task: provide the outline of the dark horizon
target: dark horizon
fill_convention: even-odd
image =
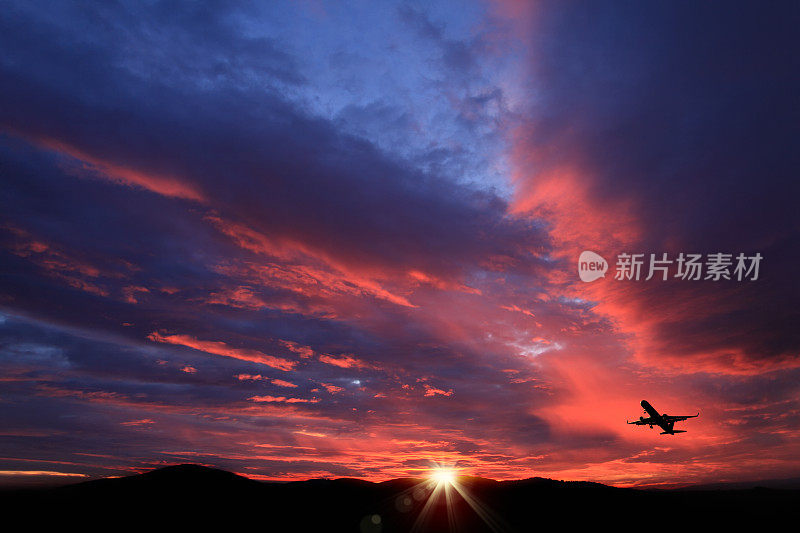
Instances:
[[[29,480],[25,483],[1,485],[0,490],[12,490],[43,489],[45,490],[71,486],[101,480],[131,478],[146,474],[187,468],[192,469],[209,470],[229,474],[260,483],[278,483],[276,484],[348,480],[373,484],[382,484],[400,481],[426,482],[431,480],[431,476],[409,476],[381,479],[370,479],[354,477],[320,477],[290,480],[251,478],[246,473],[229,471],[212,466],[194,463],[176,463],[157,467],[139,472],[134,472],[121,476],[101,477],[58,482],[52,479]],[[497,480],[490,477],[456,472],[454,479],[485,481],[496,483],[515,482],[538,480],[565,483],[599,485],[615,488],[623,488],[637,490],[739,490],[757,488],[767,488],[779,490],[800,490],[800,477],[789,477],[785,478],[727,481],[721,481],[713,483],[688,483],[669,485],[660,484],[654,485],[641,485],[634,487],[616,487],[610,484],[589,480],[573,480],[534,476],[522,478]]]
[[[610,487],[596,483],[555,481],[541,478],[515,481],[497,481],[471,477],[427,479],[400,479],[377,483],[349,478],[342,479],[277,482],[260,482],[199,465],[179,465],[125,478],[103,479],[52,489],[0,491],[11,515],[26,516],[34,509],[48,509],[47,519],[65,523],[77,518],[86,527],[86,517],[105,523],[126,515],[133,523],[143,522],[158,527],[223,524],[230,526],[252,524],[254,508],[268,525],[292,524],[293,529],[347,531],[373,533],[441,531],[509,533],[524,530],[546,519],[563,519],[576,526],[617,525],[617,530],[641,529],[641,519],[667,520],[672,517],[694,526],[739,527],[743,520],[757,520],[794,511],[800,498],[800,491],[762,488],[738,490],[648,490]],[[619,518],[627,513],[638,518],[633,525]]]

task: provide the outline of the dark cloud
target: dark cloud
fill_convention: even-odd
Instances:
[[[384,155],[368,143],[341,135],[327,122],[312,118],[272,94],[219,83],[199,87],[193,83],[165,84],[119,67],[129,48],[108,49],[62,29],[58,34],[42,30],[35,40],[21,39],[14,30],[4,34],[7,45],[3,70],[5,102],[1,119],[6,130],[37,143],[63,143],[71,151],[146,175],[139,183],[148,183],[148,175],[171,176],[193,191],[185,195],[213,198],[212,207],[234,222],[245,223],[257,231],[296,241],[350,265],[365,264],[384,269],[399,265],[447,273],[459,270],[458,264],[497,254],[522,256],[544,244],[544,238],[534,226],[505,218],[502,200],[420,173],[402,162]],[[220,53],[236,57],[236,48],[224,41],[217,43]],[[491,239],[484,235],[484,227],[495,227]],[[75,67],[64,71],[63,64]]]

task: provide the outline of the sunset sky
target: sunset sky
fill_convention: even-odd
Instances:
[[[504,480],[536,476],[634,486],[800,477],[800,185],[800,65],[797,4],[714,2],[240,2],[4,2],[0,21],[0,484],[63,482],[133,473],[172,463],[200,463],[265,480],[356,477],[378,480],[426,473],[435,463],[455,465],[464,473]],[[719,253],[763,255],[757,280],[614,280],[615,258],[619,253]],[[679,424],[687,433],[673,436],[624,423],[640,416],[642,398],[668,414],[701,416]],[[611,263],[607,277],[587,284],[578,278],[578,255],[592,249]]]

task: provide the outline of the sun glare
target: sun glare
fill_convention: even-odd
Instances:
[[[431,478],[440,484],[451,484],[455,479],[455,471],[448,469],[438,469],[433,472]]]

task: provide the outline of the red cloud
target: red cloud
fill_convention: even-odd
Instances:
[[[319,356],[319,361],[342,368],[357,368],[359,369],[374,368],[372,365],[349,355],[344,355],[338,357],[324,354]]]
[[[37,144],[61,153],[84,163],[82,171],[106,180],[129,186],[140,187],[163,196],[190,200],[205,203],[206,199],[204,194],[196,187],[185,180],[176,177],[140,170],[91,155],[68,143],[50,138],[40,138]]]
[[[243,374],[239,374],[236,376],[238,380],[243,381],[250,381],[250,380],[254,381],[263,380],[265,379],[262,375],[258,374],[259,375]]]
[[[262,403],[262,402],[267,403],[314,403],[319,402],[319,399],[314,398],[312,399],[289,398],[282,396],[274,397],[276,396],[255,396],[248,398],[251,401]]]
[[[271,382],[271,383],[277,386],[288,388],[296,388],[299,386],[295,384],[288,381],[283,380],[279,379],[273,379],[269,381]]]
[[[321,384],[329,393],[334,394],[346,390],[342,387],[336,386],[332,384],[327,383],[323,383]]]
[[[184,346],[207,353],[266,365],[280,370],[287,371],[291,370],[296,367],[297,362],[291,361],[281,358],[268,355],[256,350],[233,348],[223,342],[200,340],[188,335],[163,335],[158,332],[154,332],[147,336],[152,341],[177,345]]]
[[[154,420],[147,418],[146,419],[142,419],[125,422],[121,423],[121,425],[128,426],[140,426],[154,424]]]
[[[313,249],[293,239],[277,239],[268,237],[246,225],[225,220],[218,216],[205,217],[220,231],[232,239],[236,244],[244,249],[281,261],[281,263],[269,263],[229,265],[220,267],[230,274],[236,272],[260,284],[284,287],[289,290],[303,294],[316,294],[320,293],[357,295],[368,294],[401,306],[416,307],[404,297],[385,289],[372,271],[360,271],[332,258],[328,254]]]
[[[304,346],[292,341],[280,340],[279,342],[291,351],[297,354],[302,358],[307,359],[312,357],[316,354],[313,349],[307,346]]]
[[[437,395],[448,396],[452,396],[454,392],[450,389],[446,391],[445,390],[433,387],[427,384],[424,384],[425,391],[424,396],[431,397]]]

